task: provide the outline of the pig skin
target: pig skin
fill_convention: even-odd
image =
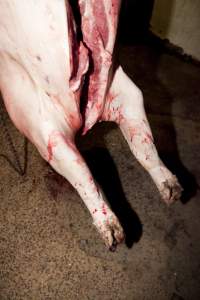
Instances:
[[[122,242],[124,238],[123,230],[117,218],[108,205],[102,191],[95,182],[84,160],[77,149],[74,140],[77,131],[83,128],[85,134],[97,121],[113,121],[118,124],[133,153],[150,175],[158,188],[164,201],[168,204],[181,197],[181,188],[176,178],[164,165],[158,156],[144,109],[143,100],[141,92],[127,76],[120,66],[112,73],[112,56],[115,40],[120,2],[116,0],[90,1],[82,0],[78,2],[81,14],[83,41],[77,40],[76,26],[71,8],[68,1],[10,0],[5,0],[0,2],[0,87],[8,113],[14,124],[37,148],[41,155],[56,171],[67,179],[78,192],[92,216],[93,222],[105,243],[110,250],[115,250],[117,244]],[[85,76],[90,67],[91,59],[93,63],[93,70],[90,74],[86,108],[83,116],[80,111],[80,99]],[[100,21],[97,10],[105,22]]]

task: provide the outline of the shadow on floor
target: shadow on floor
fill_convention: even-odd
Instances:
[[[125,197],[117,170],[112,158],[107,149],[102,147],[97,147],[86,151],[82,153],[94,177],[101,186],[110,205],[112,209],[118,217],[121,224],[124,230],[126,238],[125,242],[128,248],[131,248],[135,242],[138,242],[142,235],[142,225],[137,214],[133,210],[128,202]]]

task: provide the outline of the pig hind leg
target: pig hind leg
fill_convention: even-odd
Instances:
[[[85,162],[81,156],[74,143],[74,132],[69,131],[69,128],[63,128],[62,115],[58,116],[54,107],[51,111],[51,101],[45,98],[45,94],[41,94],[38,100],[38,92],[29,80],[20,82],[20,77],[17,72],[13,72],[14,77],[10,76],[10,82],[0,80],[1,91],[7,107],[8,113],[18,129],[20,129],[35,145],[43,158],[48,161],[55,170],[69,181],[78,192],[89,210],[93,219],[94,224],[97,228],[106,245],[113,251],[117,244],[123,241],[123,230],[117,218],[106,203],[102,192],[97,186]],[[27,113],[30,106],[31,110]],[[11,101],[12,105],[8,105]],[[44,111],[41,110],[44,106]]]
[[[103,114],[102,119],[116,122],[119,125],[122,132],[129,145],[132,152],[141,164],[148,172],[157,186],[163,200],[168,204],[170,204],[174,201],[180,198],[182,189],[176,177],[168,170],[159,157],[153,141],[153,137],[151,131],[144,108],[142,93],[124,72],[120,66],[115,72],[112,83],[107,95],[105,108]]]
[[[93,219],[93,222],[100,234],[106,245],[109,249],[114,251],[117,245],[122,242],[124,238],[123,234],[123,230],[117,218],[106,203],[102,192],[95,182],[84,160],[77,149],[72,138],[57,130],[52,130],[49,134],[45,131],[44,138],[46,147],[39,150],[42,155],[56,171],[68,180],[77,191],[83,200],[89,211]],[[48,149],[47,150],[45,155],[44,149]]]

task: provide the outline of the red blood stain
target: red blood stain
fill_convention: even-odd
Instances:
[[[71,193],[75,191],[74,190],[71,184],[63,177],[59,175],[52,170],[47,172],[44,177],[46,186],[48,190],[54,199],[56,199],[58,194],[65,194],[69,192]]]
[[[80,115],[79,115],[76,113],[72,114],[71,112],[65,119],[66,119],[67,123],[70,123],[70,127],[73,129],[79,129],[81,125],[81,119]]]
[[[117,98],[118,94],[116,94],[109,92],[106,97],[106,106],[107,106],[102,116],[102,120],[106,120],[113,121],[117,122],[118,124],[122,121],[123,117],[123,116],[121,112],[121,106],[119,106],[115,107],[113,101]]]
[[[84,135],[88,132],[89,128],[88,126],[85,126],[82,132],[82,135]]]
[[[151,144],[153,141],[152,136],[148,133],[146,133],[146,135],[144,139],[143,138],[142,143]]]
[[[101,111],[102,107],[102,103],[97,103],[95,104],[97,111]]]
[[[71,140],[66,138],[64,134],[61,132],[54,130],[49,136],[47,148],[48,154],[48,162],[50,162],[52,160],[53,156],[53,148],[57,146],[60,143],[58,142],[63,142],[70,148],[75,152],[77,153],[77,156],[81,156],[80,155],[77,150],[75,146]]]
[[[106,97],[106,99],[107,103],[111,103],[117,96],[118,95],[111,92],[109,92]]]
[[[103,203],[102,208],[102,212],[105,216],[107,213],[106,208],[104,203]]]
[[[131,143],[134,137],[137,133],[137,129],[135,127],[131,127],[129,128]]]
[[[150,142],[154,141],[153,140],[152,135],[150,133],[146,133],[146,135]]]
[[[47,147],[48,155],[49,155],[48,158],[48,162],[50,162],[52,160],[53,156],[53,147],[56,147],[57,143],[57,142],[56,140],[52,140],[52,138],[50,135]]]
[[[124,114],[123,116],[121,105],[118,109],[117,113],[118,113],[117,119],[117,123],[120,124],[121,124],[124,119]]]
[[[91,176],[89,176],[89,181],[92,182],[93,182],[93,177]]]
[[[149,142],[148,138],[145,137],[142,141],[143,145],[144,143],[149,144]]]

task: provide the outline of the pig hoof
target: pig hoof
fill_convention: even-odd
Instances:
[[[164,201],[168,206],[177,200],[179,200],[181,196],[183,190],[176,177],[177,176],[173,176],[162,183],[160,189],[161,196]]]
[[[122,228],[116,216],[112,215],[109,215],[106,219],[102,220],[95,221],[94,224],[96,227],[101,236],[109,250],[113,252],[116,250],[118,244],[122,243],[124,239],[124,233]]]

